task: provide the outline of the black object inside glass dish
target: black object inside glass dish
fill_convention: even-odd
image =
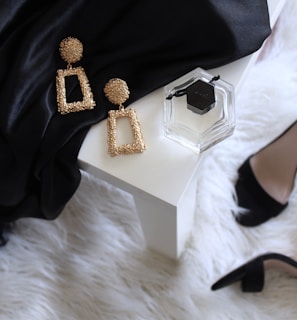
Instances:
[[[215,104],[215,98],[214,85],[210,83],[205,82],[201,80],[198,80],[186,88],[187,104],[187,108],[192,111],[201,115],[205,114],[213,108]]]
[[[213,82],[219,80],[220,76],[219,75],[214,77],[208,83],[202,80],[198,80],[193,83],[187,87],[182,89],[177,90],[165,98],[170,101],[174,97],[178,97],[182,96],[186,94],[187,98],[187,108],[192,111],[198,114],[202,115],[206,113],[212,109],[215,105],[216,100],[215,97],[214,85]],[[186,83],[181,86],[176,87],[176,88],[185,86]]]

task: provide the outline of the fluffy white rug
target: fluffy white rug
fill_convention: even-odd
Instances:
[[[146,249],[132,197],[128,194],[84,173],[80,187],[58,219],[52,222],[32,219],[27,219],[17,223],[15,232],[7,246],[0,251],[0,320],[56,320],[132,319],[137,320],[166,319],[189,320],[203,319],[212,320],[227,319],[246,320],[297,319],[297,280],[277,271],[267,271],[265,288],[263,292],[255,294],[242,293],[238,284],[215,292],[210,291],[211,284],[231,269],[260,253],[271,251],[280,252],[297,258],[297,206],[296,187],[292,194],[289,207],[278,217],[256,228],[242,228],[234,221],[231,211],[238,210],[232,196],[238,168],[245,158],[262,147],[278,135],[297,118],[297,0],[288,0],[262,58],[252,69],[237,101],[237,125],[234,135],[210,150],[201,168],[201,177],[197,183],[197,207],[192,236],[186,251],[179,262],[174,262]]]

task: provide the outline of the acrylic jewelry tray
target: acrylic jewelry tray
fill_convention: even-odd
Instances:
[[[211,75],[201,68],[198,68],[163,87],[165,91],[164,112],[164,122],[165,136],[170,139],[187,147],[198,153],[202,152],[233,134],[235,125],[234,89],[232,85],[215,75]]]

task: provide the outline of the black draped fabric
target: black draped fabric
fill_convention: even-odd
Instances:
[[[0,199],[0,223],[9,222],[24,217],[53,219],[58,216],[79,185],[80,175],[77,159],[79,149],[90,126],[107,117],[108,110],[112,108],[104,96],[102,88],[110,78],[117,77],[124,79],[128,84],[131,92],[130,103],[197,67],[208,68],[217,67],[246,55],[258,49],[270,32],[269,19],[266,1],[230,0],[180,0],[117,0],[109,1],[87,0],[1,0],[0,5]],[[94,110],[61,115],[57,111],[55,78],[57,69],[66,69],[66,64],[60,57],[58,48],[61,40],[69,36],[78,38],[84,45],[83,59],[73,66],[83,66],[89,80],[96,103]],[[80,92],[79,83],[67,83],[67,100],[74,101]]]

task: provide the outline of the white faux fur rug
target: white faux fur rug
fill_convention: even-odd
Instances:
[[[243,228],[234,221],[231,211],[238,209],[232,197],[238,168],[245,159],[277,136],[297,118],[297,0],[288,0],[262,58],[252,69],[237,101],[237,125],[234,135],[211,149],[201,168],[201,177],[197,183],[197,207],[193,232],[187,249],[179,262],[174,262],[146,249],[132,197],[118,189],[83,173],[81,185],[58,219],[52,222],[32,219],[19,221],[8,245],[0,250],[0,320],[106,320],[164,320],[168,319],[183,320],[229,320],[276,319],[297,320],[297,280],[277,271],[267,271],[264,291],[256,294],[241,293],[239,283],[215,292],[210,291],[211,284],[230,270],[260,253],[271,251],[280,252],[297,258],[297,204],[296,187],[292,194],[289,207],[279,216],[256,228]]]

